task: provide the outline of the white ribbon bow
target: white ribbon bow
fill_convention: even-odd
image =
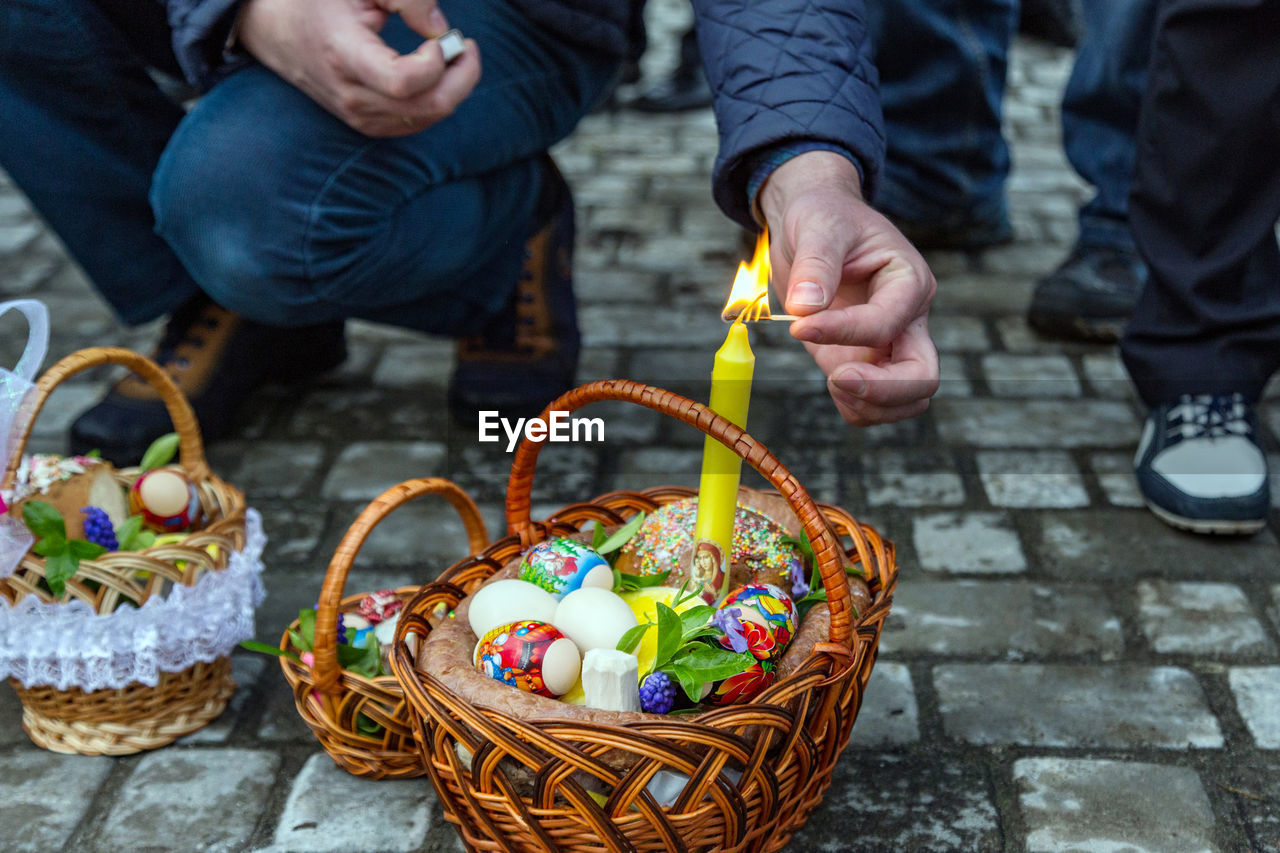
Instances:
[[[0,368],[0,465],[7,464],[16,444],[31,416],[32,393],[37,373],[47,353],[49,337],[49,321],[47,307],[37,300],[23,299],[0,303],[0,317],[12,309],[24,314],[29,327],[28,339],[23,353],[13,371]],[[0,578],[9,577],[34,542],[34,538],[23,522],[7,512],[4,495],[0,493]]]

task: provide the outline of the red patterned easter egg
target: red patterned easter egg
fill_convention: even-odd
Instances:
[[[553,698],[568,692],[577,681],[581,664],[581,657],[576,645],[552,625],[533,620],[522,620],[497,627],[487,632],[478,642],[473,653],[473,663],[478,670],[496,680],[524,691]]]

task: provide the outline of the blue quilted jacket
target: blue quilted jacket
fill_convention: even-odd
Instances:
[[[875,70],[870,58],[864,0],[693,0],[701,50],[715,97],[715,108],[721,141],[713,176],[714,199],[730,217],[747,226],[751,224],[746,185],[768,152],[791,141],[814,141],[837,144],[856,159],[864,176],[864,194],[873,194],[885,152]],[[511,0],[533,21],[571,41],[619,57],[634,55],[643,47],[642,0]],[[178,59],[190,81],[205,88],[217,79],[225,36],[241,0],[165,0]]]

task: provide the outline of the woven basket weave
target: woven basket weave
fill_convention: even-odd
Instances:
[[[375,527],[395,509],[424,495],[441,495],[456,509],[465,527],[470,553],[483,549],[489,540],[484,522],[470,497],[450,481],[433,477],[400,482],[371,502],[350,526],[334,554],[325,577],[316,616],[313,650],[316,661],[311,668],[284,657],[279,658],[283,673],[292,688],[297,710],[334,762],[354,775],[372,778],[403,778],[423,775],[427,772],[416,744],[402,690],[391,675],[371,679],[339,668],[337,656],[337,613],[354,613],[365,594],[343,597],[347,576],[358,552]],[[381,734],[372,735],[361,732],[356,724],[361,715],[382,726]],[[411,585],[394,591],[405,602],[420,588]],[[281,650],[297,654],[287,629],[281,640]],[[289,630],[299,629],[296,620]]]
[[[171,378],[152,361],[127,349],[91,348],[71,354],[51,367],[37,382],[30,413],[4,475],[3,488],[12,488],[36,416],[57,386],[71,376],[103,364],[119,364],[133,370],[159,392],[179,436],[179,464],[196,488],[207,524],[181,542],[136,552],[109,552],[96,559],[81,561],[77,573],[66,582],[66,599],[85,601],[98,614],[109,614],[122,604],[141,605],[153,596],[162,596],[175,584],[193,586],[204,574],[226,568],[230,554],[245,546],[245,503],[243,494],[210,473],[194,412]],[[159,747],[201,728],[220,714],[235,690],[228,657],[175,672],[160,672],[156,687],[135,683],[119,689],[87,691],[42,686],[24,687],[15,679],[9,679],[23,706],[23,728],[37,745],[59,752],[121,755]],[[29,551],[11,577],[0,579],[0,593],[11,605],[30,595],[47,602],[55,600],[41,583],[45,575],[45,560]],[[127,486],[140,475],[137,467],[118,471],[118,482]]]
[[[519,718],[493,708],[473,705],[440,680],[416,668],[407,637],[427,638],[439,606],[454,607],[531,543],[577,531],[588,519],[616,525],[635,513],[690,495],[690,490],[670,488],[608,494],[592,502],[568,507],[543,524],[529,521],[530,491],[540,443],[527,441],[516,451],[507,496],[508,536],[451,569],[412,599],[398,625],[391,665],[410,705],[418,742],[447,819],[454,823],[468,849],[490,851],[681,851],[692,850],[773,851],[781,849],[819,803],[859,710],[897,578],[893,546],[839,508],[817,505],[784,466],[759,442],[703,405],[660,389],[623,380],[587,384],[559,398],[548,409],[573,411],[593,401],[632,401],[690,424],[729,447],[769,480],[791,507],[812,542],[829,603],[830,633],[803,662],[751,701],[690,716],[617,715],[625,721],[613,726],[555,716]],[[662,807],[645,786],[662,770],[689,777],[677,800]],[[853,613],[846,564],[863,571],[872,597],[863,613]]]

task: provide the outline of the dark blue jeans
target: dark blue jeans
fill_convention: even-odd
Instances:
[[[561,43],[530,23],[505,0],[471,0],[443,5],[451,22],[479,43],[484,70],[480,85],[450,117],[409,138],[371,139],[352,130],[270,71],[255,65],[227,76],[185,113],[160,93],[144,68],[173,69],[166,28],[153,0],[3,0],[0,4],[0,162],[48,221],[112,306],[126,322],[143,322],[170,311],[198,286],[224,306],[261,323],[293,326],[357,317],[448,335],[471,334],[504,305],[514,288],[551,144],[567,135],[604,92],[616,69],[614,61]],[[393,17],[382,37],[404,53],[422,40]]]
[[[998,221],[1005,211],[1004,186],[1011,162],[1000,124],[1008,49],[1017,19],[1017,0],[889,0],[872,6],[880,11],[873,24],[888,140],[888,160],[877,206],[898,218],[946,226]],[[1133,248],[1127,225],[1127,205],[1134,158],[1134,138],[1158,0],[1083,0],[1085,30],[1061,106],[1065,154],[1078,173],[1095,187],[1095,197],[1079,210],[1081,243]]]

